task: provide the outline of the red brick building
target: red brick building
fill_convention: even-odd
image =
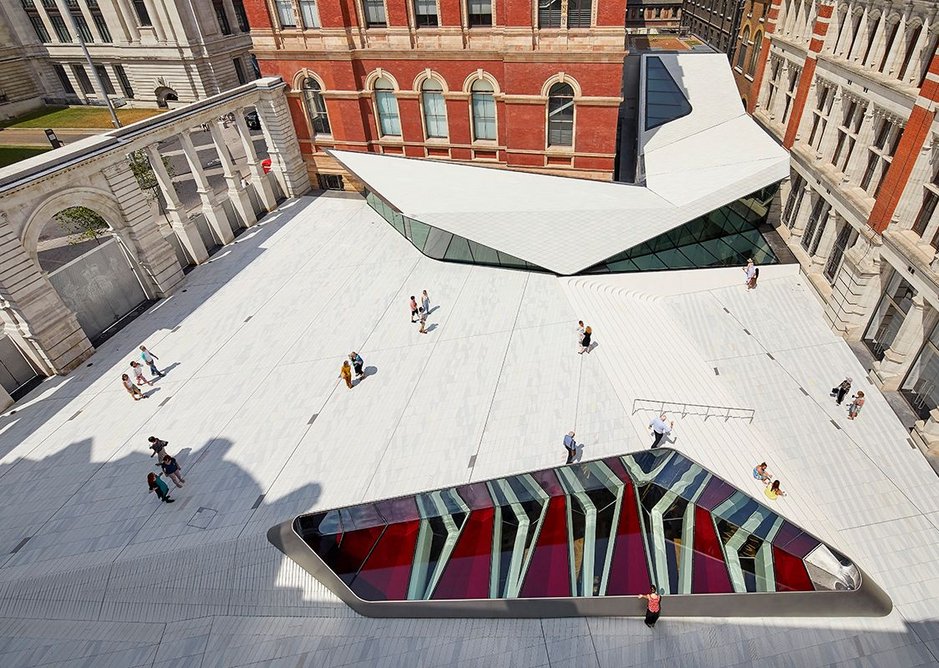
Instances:
[[[311,176],[341,175],[344,171],[324,151],[331,148],[464,161],[609,180],[613,173],[625,43],[625,0],[268,0],[245,0],[257,59],[263,76],[281,76],[290,86],[291,111]],[[335,187],[337,180],[320,180]]]

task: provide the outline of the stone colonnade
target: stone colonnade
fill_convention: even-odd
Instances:
[[[204,262],[209,254],[196,225],[183,207],[160,153],[159,142],[177,137],[195,182],[202,212],[217,238],[228,244],[233,238],[232,228],[249,227],[257,222],[250,191],[266,212],[277,207],[273,177],[282,196],[297,197],[311,188],[284,98],[285,84],[278,78],[263,79],[137,124],[92,137],[0,171],[0,317],[5,331],[16,339],[35,366],[47,375],[68,373],[94,352],[74,313],[64,303],[36,259],[40,231],[58,211],[74,206],[85,206],[101,214],[123,246],[149,298],[162,298],[172,293],[183,281],[183,269],[171,242],[173,236],[194,264]],[[207,126],[226,182],[222,197],[213,191],[190,134],[202,125]],[[166,220],[140,186],[127,156],[141,150],[148,157],[156,184],[166,205]],[[265,175],[244,118],[246,109],[253,107],[258,113],[271,162],[271,175]],[[223,130],[226,124],[233,127],[245,156],[246,176],[233,160]],[[227,198],[238,221],[230,221],[221,197]],[[0,406],[11,400],[0,390]]]

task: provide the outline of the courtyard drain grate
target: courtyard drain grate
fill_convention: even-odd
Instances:
[[[9,554],[15,554],[24,546],[25,546],[32,537],[33,536],[28,536],[20,541],[12,550]]]
[[[257,499],[253,505],[251,510],[257,509],[261,504],[265,496],[265,494],[261,494]]]
[[[195,528],[206,529],[217,516],[217,511],[214,509],[206,507],[200,507],[189,521],[187,525]]]

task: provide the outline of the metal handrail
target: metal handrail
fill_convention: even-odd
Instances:
[[[689,415],[704,415],[705,420],[711,417],[723,417],[725,421],[732,418],[747,419],[752,423],[755,415],[755,409],[749,408],[719,406],[703,404],[636,398],[633,403],[632,415],[641,409],[653,409],[659,412],[666,412],[666,408],[670,408],[671,412],[680,413],[682,417]],[[647,404],[641,407],[641,403]],[[700,409],[704,409],[702,413]]]

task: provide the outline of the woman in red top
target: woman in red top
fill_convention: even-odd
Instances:
[[[645,617],[645,625],[650,628],[654,628],[656,622],[660,614],[661,597],[657,592],[656,587],[652,584],[650,593],[646,595],[641,595],[637,598],[646,599],[647,603],[647,609]]]

